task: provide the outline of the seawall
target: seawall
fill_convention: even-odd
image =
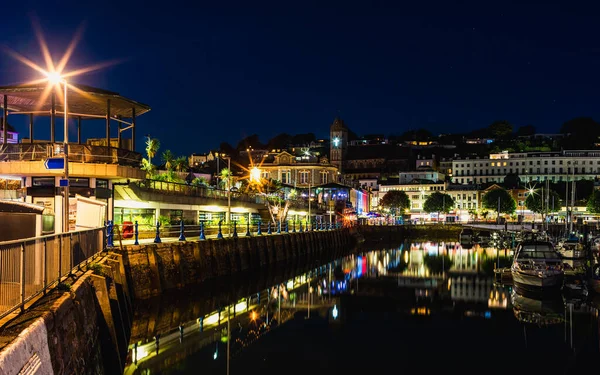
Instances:
[[[144,299],[161,295],[164,291],[184,288],[214,278],[265,267],[284,262],[289,263],[301,259],[308,262],[323,257],[339,248],[351,249],[356,243],[350,228],[330,231],[321,231],[220,239],[123,246],[122,250],[114,250],[123,255],[129,286],[135,299]]]
[[[70,287],[66,282],[39,301],[39,305],[11,323],[12,329],[20,333],[6,346],[0,352],[0,375],[33,374],[121,374],[124,365],[131,328],[132,312],[128,306],[129,300],[120,281],[124,279],[120,260],[118,255],[108,255],[96,268],[103,275],[98,275],[89,270],[83,274]]]

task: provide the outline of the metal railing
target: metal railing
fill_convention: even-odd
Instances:
[[[227,190],[216,189],[204,186],[186,184],[171,182],[152,180],[146,180],[134,182],[140,189],[158,192],[164,194],[182,195],[196,197],[228,200]],[[265,197],[260,195],[253,195],[232,191],[230,200],[261,204],[265,204]]]
[[[136,152],[119,148],[100,146],[95,146],[84,144],[69,144],[69,161],[79,163],[115,164],[136,167],[140,167],[142,155]],[[14,144],[0,145],[0,161],[41,161],[56,155],[62,155],[63,151],[63,143],[22,143]]]
[[[264,235],[299,233],[309,231],[324,231],[340,229],[349,225],[339,221],[331,222],[323,220],[316,220],[307,224],[305,220],[287,220],[280,222],[259,222],[253,221],[252,223],[232,221],[228,224],[224,223],[214,225],[206,223],[198,224],[160,225],[138,224],[109,224],[108,247],[119,246],[123,245],[122,241],[131,241],[137,245],[142,240],[158,243],[168,239],[172,240],[176,238],[180,241],[194,241],[212,238],[220,239],[230,237],[250,237]],[[131,244],[131,242],[124,243]]]
[[[40,293],[45,293],[46,289],[55,285],[65,276],[69,275],[73,269],[80,267],[104,249],[105,228],[99,228],[11,241],[0,242],[0,319],[18,309],[24,310],[25,304]]]

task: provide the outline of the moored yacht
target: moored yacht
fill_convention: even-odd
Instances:
[[[564,275],[564,271],[561,257],[555,249],[551,242],[547,241],[542,241],[532,240],[519,243],[516,249],[511,270],[514,286],[521,289],[533,291],[560,290],[563,284]]]
[[[569,259],[579,259],[584,258],[585,254],[583,245],[577,236],[572,234],[568,238],[560,240],[557,245],[557,250],[561,257]]]

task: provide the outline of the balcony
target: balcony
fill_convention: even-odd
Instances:
[[[82,144],[69,144],[69,162],[78,163],[113,164],[132,167],[139,168],[141,163],[142,155],[136,152],[124,149],[116,148],[110,148],[102,146],[94,146]],[[0,145],[0,162],[23,161],[43,161],[49,157],[62,156],[63,150],[63,143],[22,143],[20,144],[12,144]]]

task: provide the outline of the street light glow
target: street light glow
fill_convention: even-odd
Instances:
[[[52,72],[46,72],[46,77],[47,75],[48,80],[52,85],[56,85],[62,82],[63,80],[62,75],[61,77],[60,73],[54,71]]]
[[[250,171],[250,180],[253,182],[258,182],[260,181],[261,173],[260,169],[256,167],[253,167]]]

